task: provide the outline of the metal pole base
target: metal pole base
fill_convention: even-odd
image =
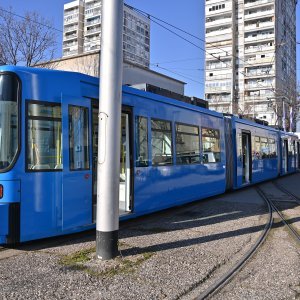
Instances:
[[[107,260],[112,259],[118,256],[119,255],[118,246],[118,230],[114,230],[116,231],[106,232],[96,231],[96,252],[97,258],[99,258],[103,260]]]

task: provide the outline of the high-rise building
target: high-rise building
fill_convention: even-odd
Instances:
[[[96,51],[101,50],[101,10],[102,0],[76,0],[64,5],[64,20],[63,43],[63,57]],[[123,48],[124,60],[135,63],[149,68],[150,58],[150,20],[142,15],[136,12],[127,6],[124,6],[123,43]]]
[[[266,120],[271,125],[277,125],[289,127],[289,119],[295,109],[296,93],[296,0],[206,0],[205,4],[206,20],[205,24],[206,32],[206,80],[205,97],[209,102],[211,108],[219,111],[246,115]]]

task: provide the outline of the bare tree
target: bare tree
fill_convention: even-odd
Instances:
[[[17,35],[18,29],[17,22],[14,17],[10,8],[9,12],[3,11],[0,6],[0,59],[4,64],[8,64],[17,65],[21,60],[20,51],[19,53],[20,44],[18,38],[18,33]]]
[[[50,22],[42,17],[37,12],[30,12],[26,13],[24,18],[21,18],[14,14],[12,10],[8,11],[4,10],[0,6],[0,58],[5,64],[33,66],[38,63],[47,60],[52,60],[56,49],[56,36],[55,31]]]

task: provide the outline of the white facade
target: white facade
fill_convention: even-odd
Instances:
[[[269,124],[282,126],[285,118],[288,127],[291,108],[296,103],[296,46],[295,39],[296,19],[295,14],[296,0],[206,0],[205,4],[206,18],[206,82],[205,97],[210,103],[210,108],[223,112],[248,115],[266,120]]]
[[[64,4],[64,19],[63,42],[63,56],[66,56],[80,54],[83,52],[83,31],[84,9],[84,4],[82,0],[77,0],[70,3]]]
[[[91,52],[101,49],[101,12],[102,0],[77,0],[64,5],[64,24],[63,47],[63,57]],[[146,67],[149,67],[150,59],[150,20],[126,6],[124,6],[123,46],[124,60],[127,61],[131,61]]]

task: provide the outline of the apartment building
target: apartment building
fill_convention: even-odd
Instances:
[[[296,106],[296,4],[296,0],[206,0],[205,4],[206,20],[205,24],[206,34],[206,77],[205,97],[209,102],[211,108],[221,112],[227,112],[237,114],[242,114],[266,120],[269,124],[289,127],[291,115],[295,120]]]
[[[64,19],[63,42],[63,57],[64,57],[97,51],[101,49],[101,10],[102,0],[76,0],[64,5]],[[123,43],[123,47],[124,61],[134,62],[145,67],[149,67],[150,61],[150,20],[126,6],[124,6]]]

